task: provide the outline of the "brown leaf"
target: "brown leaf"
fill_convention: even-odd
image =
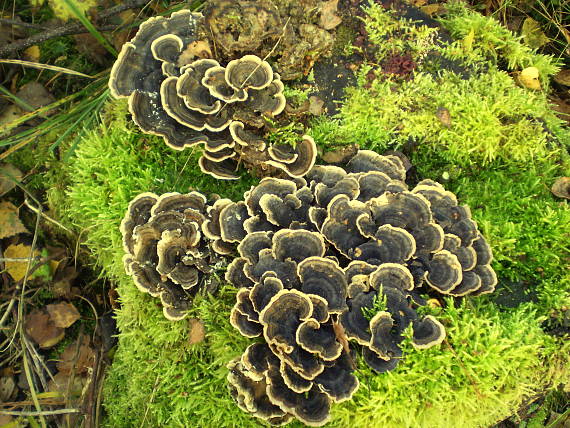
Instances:
[[[26,318],[25,327],[26,333],[42,348],[49,348],[60,342],[65,337],[65,332],[63,328],[58,327],[52,322],[48,313],[45,309],[34,309]]]
[[[449,110],[443,107],[438,107],[437,111],[436,112],[436,116],[445,127],[449,128],[451,125],[451,116]]]
[[[310,113],[316,116],[323,114],[323,111],[324,101],[318,97],[313,95],[309,99],[309,109],[308,109]]]
[[[557,74],[553,76],[554,81],[558,83],[559,84],[566,86],[570,86],[570,69],[561,69]]]
[[[358,150],[358,146],[355,144],[350,144],[352,145],[343,146],[327,152],[321,156],[324,162],[334,164],[343,164],[347,162],[351,158],[355,155]]]
[[[50,316],[52,321],[57,327],[64,328],[68,328],[76,321],[80,318],[79,312],[72,303],[64,302],[58,302],[60,303],[46,305],[46,308]]]
[[[80,341],[79,348],[77,341],[75,341],[67,346],[61,355],[57,364],[58,371],[67,374],[71,373],[74,369],[76,374],[86,374],[93,366],[95,358],[95,354],[93,349],[90,345],[90,340],[88,335],[82,335],[78,340]]]
[[[570,177],[559,177],[551,187],[551,192],[556,196],[561,198],[570,199]]]
[[[40,50],[39,46],[35,45],[28,48],[23,51],[23,56],[26,60],[34,62],[39,62],[40,58]]]
[[[326,30],[330,30],[336,27],[342,22],[342,18],[336,14],[339,0],[330,0],[324,2],[321,9],[321,13],[319,25]]]
[[[14,236],[18,234],[27,232],[27,230],[20,220],[19,215],[18,208],[11,203],[6,201],[0,203],[0,225],[3,225],[0,229],[0,239],[2,239]]]
[[[23,175],[20,170],[11,164],[5,163],[0,164],[0,196],[2,196],[14,188],[16,185],[15,181],[21,181]]]
[[[196,318],[192,318],[188,320],[189,322],[189,327],[188,344],[193,345],[199,343],[203,341],[205,337],[205,327],[203,321]]]
[[[432,4],[428,5],[425,5],[420,8],[426,15],[430,16],[443,12],[443,6],[439,4]]]
[[[23,279],[27,269],[31,246],[23,244],[16,245],[11,245],[6,248],[4,255],[6,258],[15,259],[20,259],[22,260],[5,261],[5,270],[10,274],[15,281],[19,281]],[[35,258],[40,253],[36,250],[33,255]]]

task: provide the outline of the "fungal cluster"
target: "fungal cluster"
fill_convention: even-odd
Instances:
[[[311,137],[303,135],[294,146],[287,144],[270,145],[263,137],[266,120],[283,112],[286,102],[283,92],[284,87],[279,75],[275,73],[269,63],[254,55],[246,55],[230,61],[224,66],[212,57],[207,41],[198,40],[197,32],[203,16],[183,9],[167,17],[152,18],[144,22],[134,38],[124,45],[112,69],[109,81],[110,93],[117,98],[128,98],[129,110],[134,121],[143,132],[162,136],[167,145],[176,150],[200,144],[204,149],[199,165],[202,171],[219,179],[238,179],[237,170],[239,163],[261,174],[303,176],[313,165],[316,158],[316,147]]]
[[[284,179],[268,177],[245,193],[243,201],[220,199],[208,202],[200,193],[157,195],[145,193],[134,199],[122,224],[126,268],[140,289],[161,298],[168,319],[181,319],[193,295],[217,261],[238,254],[227,267],[226,280],[238,289],[236,302],[230,314],[230,323],[245,337],[258,339],[240,357],[230,362],[228,379],[231,392],[241,409],[272,424],[281,424],[296,418],[309,425],[322,425],[329,419],[331,404],[351,398],[359,384],[354,372],[357,355],[373,370],[380,373],[394,369],[404,356],[400,346],[409,328],[413,347],[424,349],[441,343],[445,337],[445,327],[432,316],[420,316],[417,309],[427,304],[425,297],[443,295],[455,296],[478,295],[493,292],[497,279],[490,265],[492,253],[466,206],[459,205],[455,195],[432,180],[423,180],[410,190],[405,183],[406,170],[400,157],[361,150],[343,167],[317,165],[304,178]]]

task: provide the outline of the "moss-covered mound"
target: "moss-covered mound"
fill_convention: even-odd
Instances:
[[[436,58],[461,59],[471,66],[468,76],[449,71],[436,74],[427,54],[413,40],[424,41],[430,32],[378,8],[371,9],[366,23],[372,40],[378,44],[387,37],[406,36],[401,48],[419,56],[419,65],[408,80],[393,79],[372,65],[361,67],[359,87],[349,90],[339,117],[314,120],[308,132],[323,149],[350,143],[372,150],[404,149],[417,167],[417,178],[444,179],[462,203],[470,204],[474,217],[493,249],[501,296],[515,294],[518,288],[530,293],[507,308],[496,302],[495,296],[444,302],[444,308],[433,308],[449,333],[444,344],[425,351],[415,351],[408,337],[403,344],[407,359],[395,371],[377,376],[358,360],[359,389],[351,400],[334,407],[330,426],[485,427],[512,414],[527,400],[569,380],[569,344],[545,331],[558,322],[550,316],[570,304],[569,239],[570,207],[548,191],[556,177],[569,174],[570,165],[565,154],[570,140],[570,134],[550,110],[545,93],[520,87],[496,64],[503,63],[514,70],[533,65],[539,67],[545,80],[556,68],[552,61],[523,47],[516,38],[493,22],[455,4],[444,23],[459,42],[440,43]],[[122,306],[118,312],[119,344],[103,390],[108,427],[147,426],[254,426],[258,424],[232,402],[226,383],[227,363],[242,353],[249,342],[236,333],[228,321],[236,290],[226,284],[216,296],[198,296],[190,316],[202,319],[206,328],[205,340],[194,345],[189,342],[191,324],[187,320],[173,323],[163,318],[160,304],[138,291],[123,269],[120,223],[130,199],[139,193],[198,190],[237,200],[255,181],[247,176],[232,184],[204,176],[197,165],[199,151],[178,153],[167,150],[157,137],[141,135],[129,121],[125,103],[109,103],[101,129],[86,134],[63,173],[70,186],[64,191],[54,189],[50,201],[64,219],[82,231],[82,240],[106,275],[117,284]],[[393,29],[394,34],[381,33],[379,28]],[[376,75],[370,83],[366,76],[372,70]],[[375,55],[394,55],[380,50]]]

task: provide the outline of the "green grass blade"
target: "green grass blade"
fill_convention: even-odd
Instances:
[[[115,56],[119,55],[116,50],[107,40],[95,27],[83,13],[81,12],[76,3],[75,0],[63,0],[63,2],[67,7],[75,16],[86,28],[100,44],[106,48],[109,52]]]

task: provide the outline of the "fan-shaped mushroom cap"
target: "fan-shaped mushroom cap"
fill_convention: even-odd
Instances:
[[[380,290],[383,287],[392,287],[402,291],[412,290],[414,286],[413,277],[409,270],[403,265],[392,263],[386,263],[381,265],[374,271],[370,275],[369,282],[371,287],[376,290]]]
[[[374,239],[356,247],[353,251],[349,251],[349,256],[354,259],[367,261],[372,264],[391,263],[403,263],[412,257],[416,250],[415,240],[411,234],[404,229],[386,224],[378,228],[375,234]],[[362,221],[357,221],[357,227],[360,228]],[[361,216],[358,220],[361,220],[367,216]]]
[[[272,159],[280,163],[292,163],[298,158],[298,154],[294,152],[294,148],[288,144],[273,144],[268,147],[268,153],[271,158]]]
[[[209,90],[201,84],[203,78],[208,69],[219,66],[218,62],[212,59],[199,59],[188,65],[184,66],[180,77],[177,81],[176,88],[178,95],[184,99],[184,102],[188,108],[197,112],[207,115],[212,115],[218,112],[222,106],[221,101],[211,96]]]
[[[181,194],[174,192],[162,194],[152,208],[151,213],[153,216],[165,211],[175,211],[183,213],[188,209],[193,209],[201,212],[201,211],[205,210],[207,199],[203,194],[194,191],[186,194]]]
[[[372,369],[379,373],[383,373],[395,369],[397,365],[400,360],[396,358],[385,360],[379,357],[378,354],[367,347],[363,347],[363,356],[364,360],[368,365]]]
[[[378,354],[379,357],[387,361],[394,358],[399,358],[402,356],[402,352],[395,340],[395,338],[391,331],[394,325],[394,322],[389,312],[378,311],[370,321],[371,340],[369,346],[371,350]]]
[[[243,89],[230,86],[226,79],[226,69],[221,66],[214,66],[206,70],[202,79],[201,84],[208,89],[211,95],[212,96],[227,103],[232,103],[240,101],[245,101],[247,98],[247,91]]]
[[[397,156],[382,156],[370,150],[359,150],[355,156],[349,161],[346,167],[346,172],[356,173],[374,171],[383,172],[391,178],[396,180],[405,181],[406,171],[402,162]]]
[[[146,223],[149,219],[151,215],[151,208],[157,202],[158,197],[155,193],[146,192],[138,195],[134,198],[130,202],[125,215],[121,223],[120,230],[123,237],[123,248],[126,253],[133,254],[133,248],[134,244],[132,235],[135,227]]]
[[[342,358],[337,359],[333,365],[325,367],[325,371],[315,378],[315,383],[318,385],[320,390],[327,394],[332,401],[337,403],[350,399],[359,387],[359,382],[357,377],[352,373],[352,369],[350,369],[350,363],[346,364],[344,360],[350,358],[345,351],[341,357]]]
[[[321,324],[311,317],[300,324],[296,333],[296,341],[305,350],[318,355],[321,358],[326,361],[334,360],[339,357],[343,349],[342,345],[336,340],[336,336],[332,324]]]
[[[316,160],[317,152],[317,148],[313,138],[307,135],[304,135],[301,142],[297,143],[294,149],[298,156],[295,161],[288,163],[283,163],[272,160],[266,161],[266,164],[282,170],[292,177],[296,178],[304,176],[313,166]]]
[[[259,313],[265,308],[274,296],[284,289],[282,282],[279,278],[271,276],[264,276],[259,283],[255,284],[251,289],[249,296],[255,310]]]
[[[326,322],[330,319],[330,314],[328,306],[327,300],[322,297],[318,295],[312,294],[308,295],[313,305],[313,310],[311,314],[311,318],[322,324]]]
[[[442,343],[446,336],[445,327],[437,320],[433,316],[429,315],[420,320],[415,321],[413,325],[413,332],[412,345],[418,349],[426,349]]]
[[[355,282],[368,281],[368,276],[373,272],[378,269],[378,266],[372,265],[363,261],[351,261],[345,269],[345,275],[349,284]]]
[[[378,225],[387,224],[409,230],[413,230],[421,227],[431,222],[432,216],[430,210],[430,204],[423,196],[407,192],[394,193],[386,192],[381,196],[370,200],[367,205],[371,211],[373,220]]]
[[[220,226],[220,232],[222,240],[228,242],[239,242],[243,240],[247,234],[243,226],[244,222],[249,216],[246,205],[243,201],[238,201],[240,202],[230,204],[226,206],[221,210],[219,218]]]
[[[450,293],[453,296],[464,296],[474,292],[481,288],[482,282],[481,278],[473,271],[463,271],[462,275],[462,279],[461,283],[454,288]]]
[[[386,190],[388,186],[393,180],[385,173],[378,171],[370,171],[365,173],[353,174],[357,177],[359,190],[358,200],[365,202],[377,197],[380,197]]]
[[[271,249],[264,249],[259,254],[259,260],[253,265],[247,265],[243,268],[245,273],[253,282],[259,282],[263,276],[270,272],[277,276],[283,283],[284,287],[288,289],[293,288],[299,288],[299,280],[296,273],[297,263],[291,260],[287,260],[283,261],[279,260],[274,257]]]
[[[491,263],[492,259],[492,252],[491,248],[483,236],[478,232],[478,237],[473,241],[472,246],[476,253],[477,259],[477,265],[487,265]]]
[[[295,183],[289,180],[268,177],[261,180],[257,186],[254,186],[244,194],[244,199],[248,209],[250,216],[254,216],[264,213],[260,205],[260,199],[266,194],[273,194],[279,197],[280,199],[284,199],[286,195],[295,193],[297,189]]]
[[[230,324],[239,331],[242,335],[246,337],[251,338],[257,337],[261,335],[263,330],[263,326],[258,322],[249,320],[247,315],[242,313],[241,313],[235,305],[230,313]]]
[[[374,298],[377,292],[364,292],[355,295],[353,298],[348,300],[348,304],[349,310],[340,315],[339,320],[348,338],[356,340],[360,345],[368,346],[371,339],[371,335],[369,329],[369,321],[364,315],[363,308],[373,308]]]
[[[243,289],[239,289],[236,295],[236,299],[235,308],[243,315],[247,316],[248,320],[253,321],[258,321],[258,311],[254,307],[252,301],[250,297],[251,289],[241,288]]]
[[[245,287],[250,289],[255,283],[245,275],[244,270],[245,266],[248,262],[247,258],[240,257],[234,259],[228,266],[225,276],[226,280],[237,288]]]
[[[283,378],[284,383],[293,391],[297,393],[304,393],[310,390],[313,386],[313,382],[302,377],[298,374],[286,363],[282,360],[280,364],[280,372]]]
[[[327,302],[329,312],[336,313],[340,313],[347,308],[346,304],[347,290],[348,286],[345,275],[336,262],[320,257],[310,257],[301,261],[298,266],[298,274],[302,282],[301,290],[306,293],[313,294],[323,297]]]
[[[481,280],[481,287],[471,294],[477,296],[483,294],[487,294],[493,292],[498,281],[495,271],[491,267],[490,265],[477,265],[473,270]]]
[[[353,177],[345,177],[335,183],[334,186],[328,186],[323,183],[316,183],[313,189],[318,206],[326,208],[330,202],[336,195],[341,194],[347,195],[351,199],[355,199],[359,194],[360,190],[358,181]]]
[[[190,247],[196,246],[199,243],[200,237],[197,224],[194,224],[194,242],[182,235],[179,230],[167,231],[163,232],[161,240],[157,243],[158,264],[156,269],[160,274],[168,277],[176,284],[180,285],[185,289],[191,288],[198,283],[199,277],[197,269],[193,266],[187,265],[182,262],[183,257]]]
[[[270,347],[277,356],[284,361],[299,375],[308,380],[314,380],[316,376],[322,373],[325,367],[323,360],[319,358],[314,354],[305,350],[301,347],[297,346],[289,353],[285,353],[274,344],[270,344]]]
[[[240,178],[235,173],[237,166],[237,162],[230,159],[227,159],[220,162],[216,162],[203,156],[199,160],[199,166],[202,172],[213,176],[214,178],[231,180]]]
[[[461,245],[461,239],[455,235],[451,234],[445,234],[444,249],[450,252],[456,256],[464,271],[472,270],[477,263],[477,253],[473,247],[466,247]]]
[[[296,290],[280,290],[270,301],[259,314],[259,320],[263,327],[264,336],[267,342],[274,345],[279,349],[287,353],[291,353],[297,344],[296,339],[296,332],[301,322],[307,319],[312,312],[312,303],[307,295]]]
[[[237,90],[246,88],[261,89],[269,85],[273,79],[273,71],[269,63],[254,55],[246,55],[240,58],[230,61],[225,70],[225,78],[228,84]]]
[[[426,280],[431,287],[444,294],[449,294],[462,280],[462,269],[458,259],[455,255],[446,250],[442,250],[436,253],[435,253],[432,260],[428,262],[428,270],[426,276]]]
[[[317,233],[304,230],[299,230],[283,229],[278,231],[274,234],[272,239],[273,243],[273,254],[276,259],[282,261],[292,260],[298,263],[307,258],[315,256],[322,257],[325,251],[325,245],[323,237]]]
[[[260,253],[263,249],[267,249],[271,248],[272,244],[272,240],[266,232],[255,232],[249,234],[242,240],[238,246],[238,251],[240,255],[244,258],[251,264],[255,264],[259,261],[259,257]]]
[[[223,209],[233,204],[234,204],[230,199],[222,198],[215,201],[213,205],[207,208],[208,219],[202,224],[202,230],[205,236],[209,239],[215,240],[221,238],[221,229],[222,225],[220,220],[220,216]]]

